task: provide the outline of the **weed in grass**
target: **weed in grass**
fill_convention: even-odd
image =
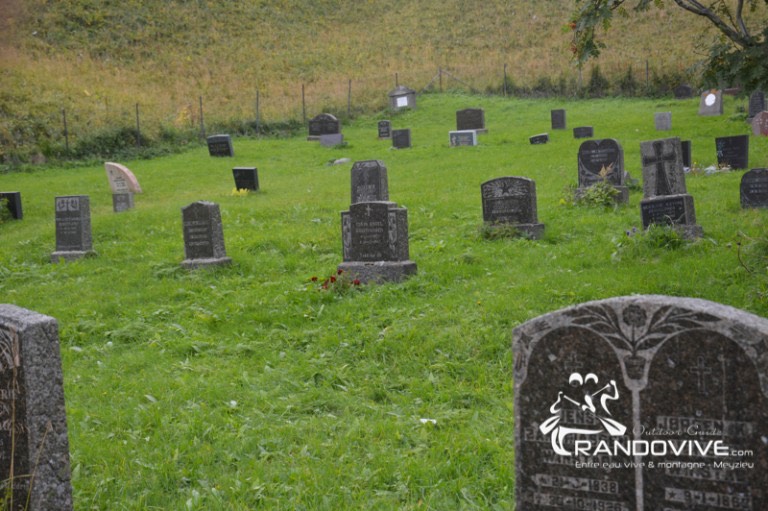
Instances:
[[[523,232],[515,226],[511,224],[501,223],[494,223],[484,222],[478,229],[479,238],[486,240],[510,239],[515,238],[525,237],[526,233]]]
[[[689,243],[685,238],[679,229],[672,226],[650,225],[646,230],[642,231],[634,227],[626,231],[621,239],[613,239],[615,250],[611,256],[614,261],[618,261],[625,257],[640,258],[650,255],[659,250],[664,250],[673,251],[679,249]]]

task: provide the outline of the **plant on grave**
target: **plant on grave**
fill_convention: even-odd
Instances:
[[[314,288],[319,291],[332,293],[340,296],[348,294],[361,288],[362,284],[360,280],[352,277],[341,269],[339,269],[333,274],[324,279],[319,278],[316,276],[311,277],[310,282],[310,288]]]
[[[616,206],[616,199],[619,193],[610,183],[604,179],[582,190],[577,193],[574,200],[576,204],[591,207],[602,207],[607,208]]]
[[[249,195],[251,191],[252,190],[246,189],[248,188],[239,189],[235,187],[230,194],[235,197],[245,197]]]
[[[514,238],[520,237],[525,235],[517,227],[511,224],[493,222],[495,223],[484,222],[479,229],[479,235],[481,239],[488,240],[492,240]]]
[[[686,244],[686,240],[681,231],[673,226],[661,225],[652,224],[645,230],[640,230],[636,227],[626,230],[623,236],[619,239],[614,238],[613,242],[616,248],[610,258],[615,261],[620,261],[624,256],[633,257],[638,257],[648,252],[660,249],[669,250],[675,250],[682,247]]]

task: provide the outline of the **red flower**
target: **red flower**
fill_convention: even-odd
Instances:
[[[333,283],[337,282],[336,281],[336,277],[335,276],[331,276],[330,278],[330,282]]]
[[[338,269],[337,271],[337,275],[341,275],[343,272],[343,270],[342,269]]]
[[[312,282],[316,282],[318,281],[318,277],[317,276],[313,276],[311,279]]]
[[[352,281],[353,285],[357,285],[356,286],[361,284],[360,280],[358,279],[356,279]]]

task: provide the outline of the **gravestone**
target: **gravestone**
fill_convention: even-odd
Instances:
[[[341,133],[340,123],[336,117],[331,114],[323,113],[309,120],[308,125],[308,136],[307,140],[314,141],[320,140],[321,135],[332,135]]]
[[[684,169],[690,169],[692,166],[692,146],[690,140],[682,140],[681,143],[682,157],[683,165]]]
[[[6,207],[10,214],[13,219],[19,220],[23,218],[23,211],[22,206],[21,193],[16,191],[12,192],[0,192],[0,201],[6,201]]]
[[[388,93],[390,109],[394,111],[406,108],[416,109],[416,91],[407,87],[401,85],[396,87],[396,88]]]
[[[547,511],[555,509],[631,511],[735,510],[760,511],[768,509],[768,388],[765,360],[768,355],[768,320],[743,311],[704,300],[650,295],[638,295],[585,303],[532,319],[513,330],[514,375],[515,489],[516,511]]]
[[[207,137],[207,143],[209,151],[209,155],[213,157],[233,157],[234,153],[231,136],[227,134],[218,134]]]
[[[113,208],[113,212],[121,212],[129,210],[134,208],[134,194],[130,192],[124,193],[113,193],[112,196]]]
[[[449,131],[449,143],[451,147],[464,146],[474,146],[478,145],[478,139],[476,130],[464,130],[460,131]]]
[[[89,196],[85,195],[77,196],[59,196],[55,198],[56,249],[51,255],[51,261],[55,263],[60,260],[71,261],[96,254],[92,248],[92,243],[90,209]]]
[[[588,188],[600,182],[607,182],[618,192],[615,198],[618,203],[627,203],[629,199],[629,190],[625,183],[624,150],[616,139],[602,139],[585,141],[580,146],[578,153],[578,187],[576,191],[577,198],[583,194]]]
[[[732,169],[744,169],[748,168],[749,145],[749,135],[737,135],[739,136],[720,137],[716,138],[715,142],[718,165],[722,167],[728,166]]]
[[[533,145],[545,144],[549,142],[549,137],[548,133],[542,133],[544,134],[540,134],[529,137],[529,142],[532,146]]]
[[[593,127],[589,126],[585,126],[581,127],[577,127],[573,129],[573,135],[575,139],[586,138],[590,138],[594,136]]]
[[[768,168],[752,169],[744,174],[741,179],[740,186],[740,203],[742,208],[768,208]]]
[[[748,121],[750,121],[757,115],[761,112],[766,110],[765,96],[764,92],[759,90],[753,92],[750,96],[748,106]]]
[[[411,129],[399,129],[392,131],[392,147],[396,149],[411,148]]]
[[[642,226],[646,230],[652,225],[669,226],[680,230],[684,237],[691,239],[703,237],[703,229],[697,225],[693,197],[688,194],[658,196],[653,198],[640,200]]]
[[[555,109],[551,111],[551,129],[556,130],[562,130],[566,129],[566,110],[562,109]]]
[[[343,143],[343,136],[340,132],[336,134],[328,134],[320,135],[319,138],[320,144],[325,147],[334,147]]]
[[[468,108],[456,112],[456,131],[474,130],[478,132],[478,134],[487,133],[485,122],[484,110],[480,108]]]
[[[680,84],[673,89],[673,93],[676,99],[687,99],[693,97],[693,89],[690,85],[684,84]]]
[[[199,201],[182,208],[182,220],[185,255],[185,260],[181,262],[182,267],[189,269],[226,265],[231,263],[231,259],[226,256],[220,210],[218,204],[205,201]]]
[[[537,200],[535,182],[530,179],[522,177],[501,177],[481,183],[481,193],[484,222],[491,227],[502,225],[511,225],[521,232],[525,236],[532,239],[538,239],[543,236],[545,225],[538,222],[537,213]]]
[[[753,133],[756,136],[768,136],[768,112],[764,111],[759,113],[752,119],[752,123]]]
[[[391,133],[392,129],[391,125],[391,121],[387,120],[383,120],[378,122],[377,126],[378,132],[378,139],[391,139]]]
[[[255,191],[259,190],[258,171],[256,167],[236,167],[232,169],[236,190],[246,190]]]
[[[69,511],[73,509],[68,437],[58,327],[55,319],[14,305],[0,304],[0,509],[11,511],[44,510]]]
[[[341,212],[342,230],[343,262],[338,265],[338,269],[363,283],[378,282],[398,282],[417,272],[417,266],[409,257],[408,223],[407,209],[398,207],[394,202],[360,202],[350,206],[349,211]]]
[[[699,115],[706,116],[714,116],[723,114],[722,91],[718,90],[712,90],[702,93],[700,101]]]
[[[378,160],[356,161],[351,170],[351,204],[363,202],[374,202],[389,201],[387,169],[383,162]]]
[[[671,112],[659,112],[654,114],[655,129],[658,131],[666,131],[671,130]]]
[[[135,176],[132,171],[122,164],[111,162],[104,162],[105,169],[112,193],[142,193],[142,190]]]

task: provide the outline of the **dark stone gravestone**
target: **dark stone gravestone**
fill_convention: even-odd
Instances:
[[[325,147],[334,147],[343,144],[343,136],[340,132],[336,134],[328,134],[320,135],[319,138],[320,144]]]
[[[548,133],[542,133],[544,134],[535,135],[531,137],[529,137],[529,142],[532,146],[533,145],[545,144],[549,142],[549,137]]]
[[[658,131],[667,131],[671,130],[671,112],[660,112],[654,114],[655,129]]]
[[[320,140],[321,135],[341,134],[340,123],[336,117],[331,114],[323,113],[309,120],[308,125],[308,136],[307,140],[314,141]]]
[[[577,127],[573,129],[573,135],[575,139],[586,138],[590,138],[594,136],[593,127],[589,126],[585,126],[581,127]]]
[[[629,190],[625,183],[624,155],[622,147],[616,139],[603,139],[585,141],[580,146],[578,153],[578,177],[579,183],[576,192],[577,197],[584,193],[586,189],[600,182],[607,182],[617,190],[616,201],[620,203],[627,203],[629,199]]]
[[[56,250],[51,255],[51,261],[55,263],[62,259],[66,261],[71,261],[96,254],[92,249],[91,220],[90,215],[89,196],[82,195],[78,196],[60,196],[55,198],[56,240]]]
[[[695,211],[693,197],[686,194],[660,196],[640,201],[642,228],[647,229],[652,225],[670,226],[679,229],[686,238],[697,238],[703,236],[703,229],[696,222]]]
[[[209,151],[209,155],[213,157],[233,157],[234,153],[231,136],[227,134],[219,134],[207,137],[207,143]]]
[[[562,109],[555,109],[551,111],[551,129],[556,130],[562,130],[566,129],[566,110]]]
[[[456,121],[457,131],[474,130],[479,133],[486,133],[484,110],[479,108],[468,108],[456,112]]]
[[[390,139],[392,135],[391,132],[392,130],[391,121],[387,120],[383,120],[378,122],[377,126],[378,132],[378,139]]]
[[[650,295],[639,295],[585,303],[535,318],[516,328],[513,334],[514,371],[515,493],[517,511],[582,510],[626,511],[743,510],[768,510],[768,385],[765,362],[768,355],[768,320],[743,311],[704,300]]]
[[[396,149],[411,148],[411,129],[399,129],[392,131],[392,147]]]
[[[134,194],[130,192],[124,193],[113,193],[112,196],[113,208],[113,212],[123,212],[134,208]]]
[[[712,90],[702,93],[700,102],[699,115],[706,116],[714,116],[723,114],[722,91],[718,90]]]
[[[364,283],[373,282],[395,282],[400,281],[417,272],[417,266],[409,257],[408,221],[406,208],[398,208],[394,202],[361,202],[351,205],[349,211],[341,212],[342,228],[343,262],[337,267],[351,277]]]
[[[740,186],[740,203],[742,208],[768,208],[768,169],[764,168],[752,169],[744,174],[741,179]]]
[[[22,207],[21,192],[0,192],[0,201],[5,201],[5,206],[13,219],[19,220],[23,218],[23,211]]]
[[[761,112],[766,110],[765,95],[763,91],[754,91],[750,96],[748,106],[748,121],[751,121],[755,116]]]
[[[68,511],[73,510],[68,437],[57,321],[53,318],[9,304],[0,304],[0,509],[11,511],[43,510]]]
[[[768,112],[764,111],[759,113],[752,119],[752,123],[753,133],[756,136],[768,136]]]
[[[728,166],[732,169],[744,169],[748,168],[749,145],[749,135],[737,135],[739,136],[717,137],[715,141],[718,165],[722,167]]]
[[[388,93],[390,109],[395,111],[406,108],[416,109],[416,91],[404,86],[399,86]]]
[[[522,177],[501,177],[481,183],[481,193],[484,222],[491,227],[499,225],[511,225],[521,232],[525,236],[532,239],[538,239],[543,236],[545,225],[538,222],[537,213],[537,200],[535,182],[530,179]]]
[[[376,202],[389,201],[387,169],[383,162],[378,160],[367,160],[355,162],[351,170],[351,204],[363,202]]]
[[[681,143],[682,157],[683,165],[684,169],[690,169],[692,166],[692,146],[690,140],[682,140]]]
[[[255,191],[259,190],[258,171],[256,167],[236,167],[232,169],[236,190],[246,190]]]
[[[690,85],[684,84],[680,84],[673,89],[673,93],[676,99],[687,99],[693,97],[693,89]]]
[[[449,131],[449,143],[451,147],[464,146],[474,146],[478,145],[478,139],[476,130],[464,130],[460,131]]]
[[[226,254],[224,243],[223,230],[219,206],[215,203],[204,201],[199,201],[182,208],[182,217],[185,257],[181,264],[184,268],[195,269],[203,267],[227,265],[231,263],[231,259]]]

